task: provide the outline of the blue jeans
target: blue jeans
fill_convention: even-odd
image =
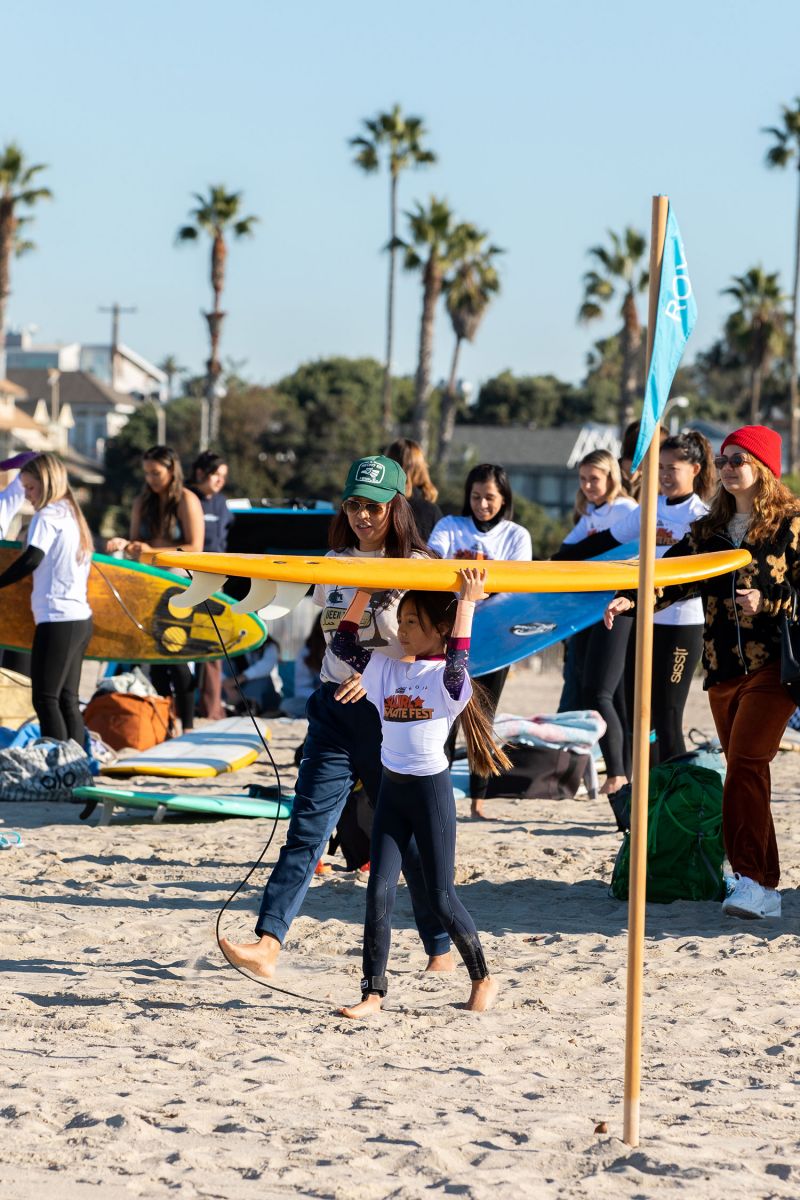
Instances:
[[[269,934],[282,943],[303,902],[316,865],[322,855],[355,782],[360,778],[373,805],[377,799],[381,777],[381,732],[378,711],[365,698],[353,704],[339,704],[334,698],[336,684],[324,683],[309,699],[307,710],[309,725],[295,791],[295,797],[286,840],[264,890],[256,931],[258,935]],[[419,933],[428,955],[440,955],[449,952],[450,940],[429,904],[417,845],[412,841],[403,859],[403,868]]]

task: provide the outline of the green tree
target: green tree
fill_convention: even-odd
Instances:
[[[733,277],[733,284],[721,292],[735,299],[738,307],[726,320],[725,330],[728,341],[743,354],[750,368],[750,422],[755,424],[760,421],[763,382],[774,359],[783,355],[786,347],[787,312],[785,306],[786,297],[781,292],[778,273],[767,273],[759,266],[750,268],[744,275]]]
[[[584,297],[578,313],[578,320],[585,323],[599,318],[610,303],[621,300],[620,313],[623,323],[619,334],[622,359],[620,382],[618,420],[622,432],[633,418],[635,401],[644,388],[644,379],[639,369],[641,358],[642,328],[636,304],[636,297],[647,288],[649,277],[648,268],[642,265],[647,245],[645,237],[631,227],[626,227],[622,235],[609,231],[610,248],[600,245],[593,246],[588,253],[594,265],[584,276]]]
[[[197,240],[202,232],[211,238],[211,266],[210,277],[213,296],[213,310],[205,314],[209,332],[210,352],[207,363],[206,398],[208,409],[208,429],[201,432],[201,449],[205,449],[209,441],[216,443],[219,431],[220,405],[219,384],[222,371],[219,355],[220,338],[225,314],[221,306],[228,250],[226,237],[231,235],[237,239],[252,235],[253,227],[259,218],[255,216],[241,217],[242,192],[227,192],[222,185],[209,186],[208,196],[195,193],[196,207],[189,212],[193,223],[182,226],[177,233],[177,243]]]
[[[435,313],[447,273],[454,266],[465,238],[465,225],[456,223],[452,212],[446,202],[431,197],[427,208],[418,203],[414,211],[407,213],[410,229],[411,243],[403,243],[405,250],[404,265],[407,270],[421,272],[423,284],[423,297],[412,431],[412,436],[422,447],[427,457],[430,438],[430,417],[429,404],[432,385],[431,379],[434,338]]]
[[[790,425],[790,455],[791,471],[800,470],[800,408],[798,404],[798,321],[800,317],[800,174],[798,174],[798,189],[795,228],[794,263],[788,355]],[[800,98],[796,98],[794,107],[782,106],[782,126],[768,127],[764,131],[772,136],[773,142],[766,154],[766,164],[772,168],[784,168],[794,160],[796,167],[800,173]]]
[[[438,466],[444,467],[447,461],[454,430],[458,400],[457,383],[459,354],[464,341],[473,341],[491,300],[500,291],[500,281],[495,260],[503,251],[496,245],[487,243],[488,233],[478,230],[472,225],[464,224],[455,231],[454,240],[456,251],[452,270],[444,284],[446,307],[455,336],[455,341],[449,379],[442,399],[436,460]]]
[[[593,414],[585,392],[551,375],[533,376],[517,376],[507,370],[483,383],[469,414],[470,424],[521,425],[545,428],[555,425],[579,423],[592,418]]]
[[[53,198],[49,188],[35,186],[36,176],[46,168],[46,164],[27,164],[20,146],[12,141],[5,146],[0,157],[0,377],[5,373],[5,358],[4,354],[7,307],[10,289],[11,258],[34,249],[34,243],[24,238],[21,231],[32,219],[30,215],[21,211],[32,209],[40,200]]]
[[[377,172],[384,158],[388,169],[390,185],[390,234],[386,248],[389,255],[389,269],[386,320],[386,341],[385,364],[382,391],[382,417],[384,434],[389,438],[393,429],[392,394],[392,359],[393,355],[396,252],[400,245],[397,234],[398,188],[400,173],[410,166],[418,167],[436,162],[436,155],[422,145],[427,132],[420,117],[403,115],[399,105],[395,105],[389,112],[378,113],[374,118],[363,120],[364,134],[350,139],[349,144],[356,149],[355,164],[367,173]]]

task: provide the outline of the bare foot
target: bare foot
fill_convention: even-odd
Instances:
[[[382,1006],[382,997],[374,993],[369,993],[357,1005],[350,1007],[344,1007],[339,1010],[339,1014],[350,1019],[361,1019],[380,1011]]]
[[[275,973],[281,948],[280,941],[266,933],[256,943],[236,944],[225,938],[220,939],[221,948],[227,960],[235,966],[245,969],[262,978],[271,978]]]
[[[455,962],[451,951],[444,954],[430,956],[426,968],[426,972],[451,972],[455,970]]]
[[[472,982],[470,997],[465,1006],[468,1011],[475,1012],[485,1012],[492,1008],[496,1000],[499,990],[499,985],[490,975],[481,980]]]
[[[600,794],[605,795],[613,795],[628,783],[628,779],[624,776],[609,776],[600,789]]]
[[[482,799],[472,799],[471,802],[470,816],[474,819],[481,819],[485,820],[489,819],[484,812]]]

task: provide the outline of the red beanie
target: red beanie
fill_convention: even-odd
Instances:
[[[779,479],[781,475],[782,465],[782,439],[776,431],[761,425],[752,425],[743,427],[729,434],[722,443],[722,452],[729,445],[734,444],[748,451],[765,466]]]

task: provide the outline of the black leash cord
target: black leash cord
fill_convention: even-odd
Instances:
[[[228,958],[221,944],[220,935],[220,928],[223,915],[234,899],[249,881],[262,862],[273,841],[278,825],[282,792],[281,780],[277,764],[252,712],[243,694],[238,676],[208,603],[206,600],[204,606],[216,633],[243,706],[249,715],[274,771],[277,789],[277,804],[276,813],[269,836],[259,855],[245,876],[226,900],[218,912],[215,924],[215,935],[219,949],[229,966],[250,982],[255,982],[271,991],[312,1004],[330,1009],[331,1002],[308,996],[277,986],[270,982],[248,974]]]

